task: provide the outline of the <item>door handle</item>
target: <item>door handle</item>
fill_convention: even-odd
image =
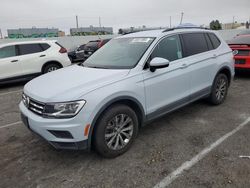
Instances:
[[[40,57],[45,57],[47,55],[40,55]]]
[[[217,58],[217,55],[215,54],[213,54],[212,58]]]
[[[13,60],[10,62],[18,62],[18,60]]]
[[[183,69],[188,67],[188,65],[186,64],[182,64],[180,68]]]

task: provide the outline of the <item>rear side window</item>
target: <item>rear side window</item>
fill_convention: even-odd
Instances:
[[[12,57],[16,56],[16,47],[14,46],[9,46],[1,48],[0,49],[0,59],[5,58]]]
[[[178,35],[174,36],[168,37],[160,41],[160,42],[156,47],[151,55],[150,59],[152,59],[156,57],[159,57],[164,58],[170,61],[175,61],[173,60],[181,59],[182,57],[182,52],[180,40]]]
[[[219,47],[221,43],[217,36],[215,34],[211,33],[207,34],[209,35],[209,39],[210,38],[214,48],[215,49]]]
[[[43,50],[44,51],[50,48],[50,45],[46,43],[41,43],[41,45],[40,43],[41,47]]]
[[[182,34],[183,44],[184,42],[184,47],[185,57],[186,57],[197,54],[205,52],[209,50],[208,47],[207,40],[206,42],[205,34],[203,33],[185,33],[187,34]]]
[[[214,48],[212,43],[208,35],[208,33],[206,33],[205,36],[209,50],[213,50]]]
[[[39,44],[25,44],[21,45],[18,45],[19,49],[19,55],[25,55],[29,54],[38,53],[44,51],[41,45]]]

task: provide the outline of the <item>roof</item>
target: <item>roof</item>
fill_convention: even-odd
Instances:
[[[164,36],[168,34],[180,33],[189,32],[211,32],[213,31],[203,29],[201,28],[172,28],[174,29],[164,30],[154,30],[138,32],[128,34],[124,35],[123,35],[117,38],[122,38],[139,37],[159,37]]]
[[[229,41],[228,40],[228,44],[233,45],[250,45],[250,35],[242,35],[238,36]]]

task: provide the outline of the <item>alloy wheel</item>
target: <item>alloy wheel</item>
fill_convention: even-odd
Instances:
[[[134,128],[132,118],[125,114],[119,114],[117,115],[109,121],[105,131],[105,140],[107,145],[109,149],[115,150],[119,150],[124,148],[130,141],[133,134]]]

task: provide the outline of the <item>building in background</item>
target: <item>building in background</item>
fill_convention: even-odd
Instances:
[[[55,28],[25,28],[22,28],[18,29],[9,29],[7,30],[8,34],[8,38],[39,38],[54,37],[58,37],[59,33],[59,29]]]
[[[64,37],[65,36],[65,32],[63,31],[59,31],[58,33],[58,37]]]
[[[94,35],[108,35],[113,34],[113,28],[111,27],[95,27],[91,26],[89,27],[85,27],[75,28],[71,28],[70,30],[70,34],[73,36],[77,36]]]
[[[245,23],[240,23],[234,22],[236,23],[228,23],[222,24],[222,28],[223,30],[234,29],[244,29],[245,27]]]

